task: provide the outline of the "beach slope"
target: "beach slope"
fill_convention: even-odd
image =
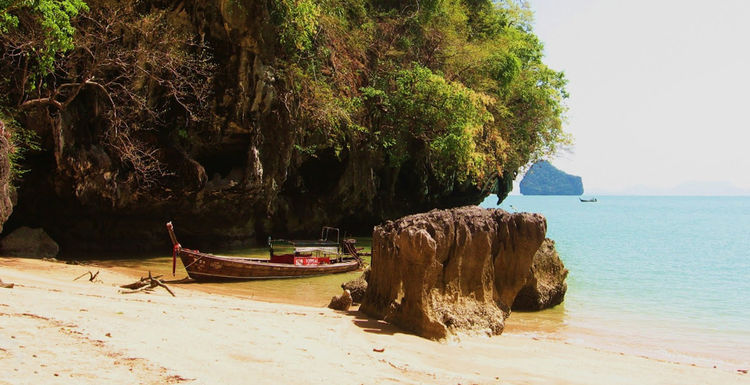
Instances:
[[[666,362],[520,335],[504,335],[492,338],[468,337],[441,343],[413,336],[382,322],[367,318],[358,312],[336,312],[331,309],[262,302],[194,290],[195,284],[170,286],[175,292],[175,298],[159,287],[152,293],[120,294],[118,286],[139,279],[133,273],[117,269],[64,264],[26,259],[0,258],[0,279],[16,284],[12,289],[0,289],[0,384],[91,384],[114,383],[143,384],[270,384],[293,383],[318,384],[630,384],[731,384],[750,383],[750,377],[730,371]],[[75,278],[88,271],[100,272],[95,282]]]

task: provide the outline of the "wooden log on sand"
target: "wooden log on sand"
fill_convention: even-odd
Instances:
[[[163,277],[161,275],[153,277],[149,270],[148,277],[143,277],[139,280],[132,283],[119,286],[122,288],[129,289],[129,291],[121,290],[120,291],[121,294],[130,294],[139,292],[144,291],[148,292],[152,291],[157,287],[162,287],[170,293],[174,297],[175,295],[169,287],[159,278]]]

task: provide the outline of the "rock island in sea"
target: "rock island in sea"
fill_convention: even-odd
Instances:
[[[552,165],[547,161],[539,161],[531,166],[520,183],[520,191],[522,195],[582,195],[584,191],[583,185],[581,177],[565,173]]]

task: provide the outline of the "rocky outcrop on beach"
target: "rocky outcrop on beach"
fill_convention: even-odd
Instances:
[[[361,303],[366,291],[368,283],[367,282],[370,272],[370,267],[368,266],[359,277],[353,280],[346,282],[341,285],[342,289],[349,291],[354,303]]]
[[[372,244],[373,257],[367,290],[360,309],[371,316],[382,319],[427,338],[442,339],[452,334],[464,332],[494,335],[502,333],[505,320],[518,293],[526,283],[535,253],[545,239],[546,220],[541,214],[521,213],[509,213],[499,209],[482,209],[475,205],[446,210],[435,210],[387,222],[374,228]]]
[[[527,311],[535,311],[550,308],[562,303],[567,289],[567,283],[565,282],[568,272],[558,254],[555,248],[555,241],[548,238],[547,237],[535,254],[527,282],[517,295],[512,305],[512,310]]]
[[[59,247],[55,241],[41,228],[34,228],[22,227],[15,230],[3,238],[0,242],[0,250],[3,255],[33,258],[52,258],[56,257],[59,251]]]
[[[327,307],[334,310],[346,311],[350,308],[353,302],[351,294],[348,290],[344,289],[341,295],[332,297],[332,298]]]

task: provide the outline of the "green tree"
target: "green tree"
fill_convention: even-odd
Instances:
[[[73,37],[75,30],[71,22],[80,12],[89,10],[87,4],[82,0],[0,0],[0,34],[3,35],[15,32],[19,32],[27,35],[35,46],[30,50],[26,51],[26,54],[35,56],[34,61],[37,76],[44,76],[52,71],[56,55],[63,53],[73,48]],[[41,31],[41,39],[34,42],[33,37],[37,35],[37,31]]]
[[[445,186],[455,183],[483,184],[488,176],[512,173],[532,161],[550,156],[572,141],[562,129],[565,114],[566,82],[564,75],[549,68],[543,63],[543,45],[532,31],[533,15],[525,1],[455,0],[414,1],[368,0],[321,0],[313,13],[301,1],[275,0],[274,7],[284,15],[319,15],[315,18],[290,17],[281,27],[279,42],[289,56],[280,62],[293,91],[284,103],[300,124],[299,147],[302,156],[315,156],[315,152],[333,146],[344,148],[363,145],[383,153],[390,166],[397,167],[411,159],[426,163],[433,177]]]
[[[430,164],[436,177],[446,182],[463,181],[470,176],[481,177],[484,173],[483,167],[484,163],[482,155],[476,152],[475,138],[484,125],[492,119],[485,106],[491,99],[475,92],[459,83],[449,81],[425,67],[415,64],[412,68],[399,71],[394,78],[395,88],[389,92],[389,102],[393,107],[393,113],[389,115],[391,121],[400,142],[407,143],[417,141],[427,150]],[[397,156],[391,155],[391,159],[400,160]]]
[[[314,35],[317,30],[320,13],[320,7],[315,0],[272,0],[272,16],[278,28],[279,38],[282,45],[290,52],[303,52],[311,47]]]

